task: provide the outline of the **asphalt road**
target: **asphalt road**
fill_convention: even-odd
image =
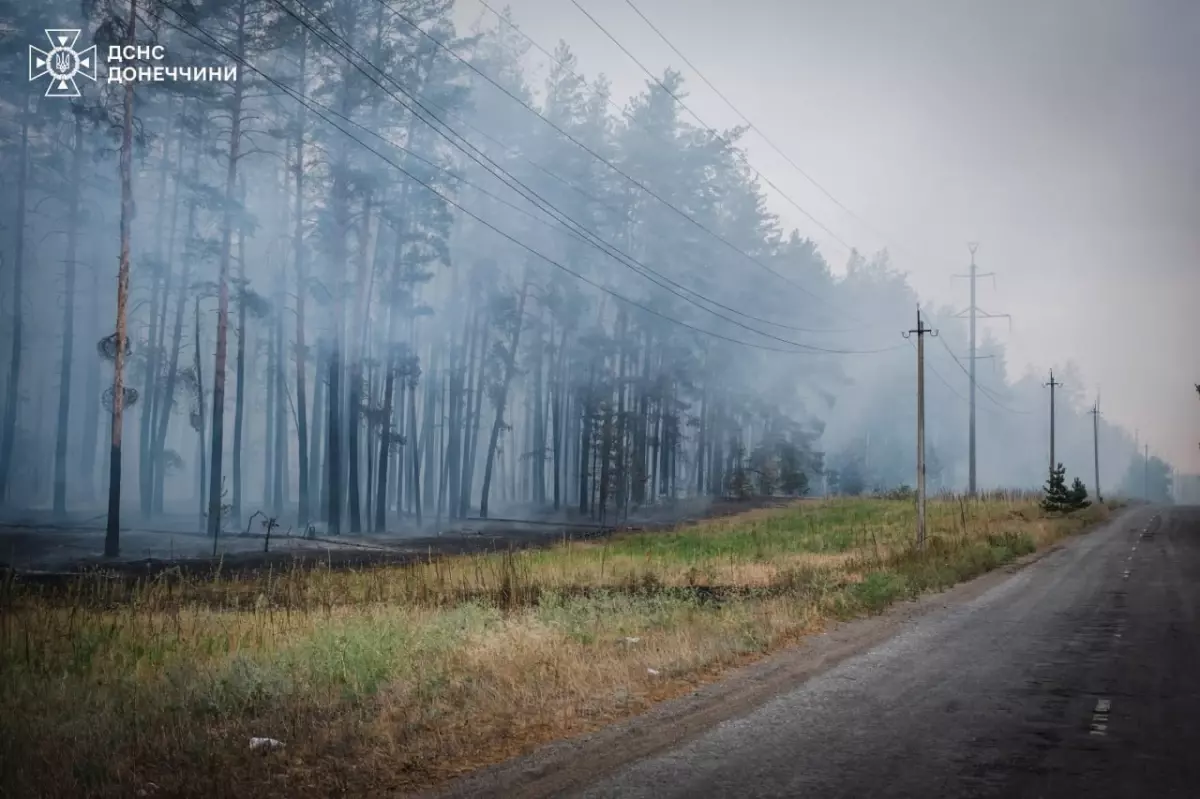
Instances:
[[[1109,797],[1162,799],[1200,795],[1200,508],[1140,508],[1030,565],[974,599],[916,618],[889,640],[779,696],[743,718],[727,721],[676,749],[630,765],[576,795],[587,799],[651,797],[922,797]]]

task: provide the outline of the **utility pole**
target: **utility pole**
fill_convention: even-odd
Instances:
[[[914,332],[917,336],[917,385],[918,389],[917,404],[917,543],[918,549],[924,550],[926,535],[926,499],[925,428],[924,351],[924,335],[937,336],[937,332],[924,326],[918,305],[917,314],[917,328],[903,333],[904,338],[909,338]]]
[[[1057,463],[1055,459],[1055,388],[1063,384],[1055,381],[1052,368],[1050,371],[1050,381],[1046,384],[1050,389],[1050,471],[1053,472],[1056,467]]]
[[[1098,423],[1100,415],[1099,397],[1097,397],[1094,407],[1089,413],[1093,415],[1094,437],[1094,469],[1095,489],[1097,501],[1102,503],[1102,498],[1100,485],[1099,468],[1098,443]]]
[[[990,314],[978,308],[976,300],[976,282],[978,277],[992,277],[994,283],[995,273],[979,273],[975,261],[975,255],[979,245],[975,242],[971,242],[967,244],[971,255],[970,271],[968,275],[953,275],[957,278],[968,278],[970,282],[970,305],[966,310],[956,315],[959,319],[965,315],[969,318],[969,419],[969,470],[968,495],[974,497],[977,493],[977,477],[976,454],[977,450],[976,425],[976,361],[994,356],[977,356],[977,318],[1009,318],[1011,323],[1011,317],[1007,314]]]
[[[1148,449],[1148,443],[1144,447],[1144,482],[1143,497],[1147,502],[1149,501],[1148,486],[1148,464],[1149,460]]]

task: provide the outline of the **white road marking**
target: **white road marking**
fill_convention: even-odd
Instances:
[[[1098,736],[1106,736],[1108,724],[1108,715],[1111,709],[1111,700],[1103,698],[1097,700],[1095,709],[1090,727],[1090,734]]]

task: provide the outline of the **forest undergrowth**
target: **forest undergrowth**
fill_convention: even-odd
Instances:
[[[188,577],[166,574],[133,583],[96,573],[55,588],[38,587],[8,575],[0,597],[0,794],[18,796],[281,796],[372,795],[416,789],[639,712],[814,632],[828,623],[881,611],[893,603],[953,585],[1059,541],[1109,516],[1112,504],[1064,515],[1045,515],[1034,496],[997,494],[974,500],[945,498],[929,504],[929,542],[923,553],[912,546],[915,510],[911,501],[879,499],[808,501],[708,521],[664,533],[631,534],[600,541],[565,541],[546,549],[455,557],[407,565],[356,570],[304,569]],[[251,748],[252,737],[275,738],[283,747]]]

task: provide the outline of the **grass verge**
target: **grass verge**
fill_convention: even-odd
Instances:
[[[878,612],[895,602],[952,586],[1059,540],[1107,517],[1112,506],[1096,506],[1068,516],[1046,517],[1030,497],[931,502],[928,547],[921,553],[909,545],[915,517],[911,502],[843,499],[759,510],[682,529],[521,552],[471,556],[360,571],[288,570],[248,576],[215,574],[207,579],[159,577],[134,583],[92,574],[55,591],[7,579],[0,601],[0,794],[43,796],[373,795],[415,789],[638,712],[838,620]],[[250,750],[251,736],[278,738],[286,747],[267,753]]]

